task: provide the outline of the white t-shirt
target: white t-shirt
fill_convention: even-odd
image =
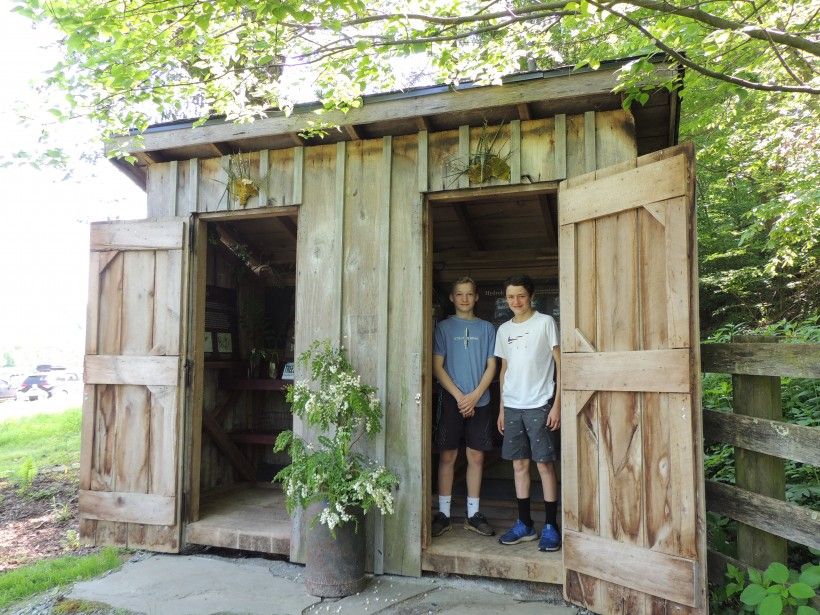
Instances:
[[[502,397],[504,406],[519,409],[537,408],[545,405],[553,395],[554,385],[555,364],[552,354],[552,349],[559,345],[559,335],[557,325],[552,317],[536,311],[526,322],[516,323],[511,320],[502,324],[497,331],[495,349],[495,355],[507,361],[507,367],[504,378]]]

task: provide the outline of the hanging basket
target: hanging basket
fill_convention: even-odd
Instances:
[[[325,507],[325,503],[315,503],[308,507],[302,519],[303,540],[306,547],[306,566],[304,576],[305,588],[310,595],[326,598],[336,598],[355,594],[364,588],[368,581],[365,571],[366,544],[364,514],[360,508],[356,508],[351,511],[356,520],[345,523],[335,528],[335,538],[331,533],[327,526],[318,522],[311,527],[310,521]]]

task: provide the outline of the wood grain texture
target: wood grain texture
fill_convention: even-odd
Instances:
[[[293,204],[295,162],[294,153],[295,148],[278,150],[268,150],[268,163],[266,180],[267,192],[266,205],[277,207]]]
[[[731,518],[769,533],[820,550],[820,512],[732,486],[712,481],[706,481],[707,509]]]
[[[529,120],[520,122],[520,167],[521,177],[524,182],[531,182],[535,183],[558,178],[555,168],[555,146],[554,121],[552,117],[539,120]]]
[[[601,117],[596,113],[596,159],[600,153],[614,166],[571,177],[582,158],[573,148],[579,143],[572,117],[568,118],[568,161],[570,178],[559,186],[561,237],[566,247],[561,249],[562,387],[576,414],[561,460],[575,463],[577,518],[566,524],[565,559],[565,594],[568,599],[601,613],[705,613],[705,533],[699,451],[699,408],[691,401],[697,389],[696,328],[692,328],[694,250],[692,246],[691,153],[680,147],[650,159],[619,160],[617,141],[629,142],[632,124],[628,117]],[[625,572],[630,552],[635,563],[656,562],[655,577],[634,570]],[[580,555],[571,553],[574,539],[597,545]],[[590,199],[575,201],[578,210],[567,214],[567,206],[582,193]],[[586,390],[585,405],[568,397]],[[620,575],[642,577],[640,583],[629,582]],[[596,555],[598,548],[612,551],[611,557]],[[625,202],[643,191],[644,195],[625,207]],[[564,427],[571,420],[565,410]]]
[[[471,131],[469,125],[461,125],[458,131],[458,166],[459,170],[468,168],[470,162],[471,148]],[[466,172],[460,172],[457,177],[457,188],[468,188],[470,185],[470,180]]]
[[[686,173],[686,157],[676,156],[644,168],[637,168],[572,188],[567,189],[562,195],[562,206],[559,212],[560,225],[587,219],[606,216],[633,209],[646,203],[653,203],[685,195],[685,186],[679,178]],[[622,198],[612,199],[613,194],[623,195]]]
[[[157,163],[149,165],[147,169],[146,193],[147,197],[147,217],[153,218],[174,216],[176,211],[178,161],[172,161],[165,163]]]
[[[143,493],[119,492],[100,492],[84,490],[79,491],[79,510],[81,515],[90,519],[107,520],[122,522],[158,525],[174,524],[175,508],[175,498]]]
[[[615,545],[610,541],[591,535],[565,530],[563,547],[565,566],[637,591],[657,596],[690,606],[698,606],[698,597],[694,590],[697,582],[696,571],[696,564],[693,560],[669,555],[625,544]],[[608,565],[617,562],[616,566]]]
[[[557,179],[564,179],[568,176],[567,157],[567,127],[565,114],[557,114],[554,119],[554,137],[555,159],[555,173],[554,177]]]
[[[131,356],[109,355],[89,355],[86,359],[85,365],[84,382],[91,384],[105,384],[176,385],[179,373],[178,356]]]
[[[588,111],[584,113],[584,167],[586,172],[590,172],[595,171],[598,167],[596,153],[596,115],[595,111]]]
[[[144,220],[137,223],[126,221],[98,222],[92,225],[90,243],[92,251],[123,250],[182,249],[184,221],[178,218],[170,220]]]
[[[425,312],[423,270],[424,238],[422,197],[418,191],[416,168],[419,153],[416,136],[393,138],[390,226],[389,282],[390,296],[402,300],[391,300],[388,305],[388,355],[386,425],[386,465],[400,477],[400,486],[395,492],[395,513],[384,520],[384,569],[387,573],[417,576],[421,574],[421,534],[423,509],[422,478],[424,435],[421,398],[422,392],[422,364],[425,344],[423,316]]]
[[[739,343],[701,344],[701,367],[704,372],[807,378],[820,378],[820,344],[789,344]]]
[[[197,212],[211,212],[227,209],[227,174],[224,167],[222,158],[202,158],[199,163],[199,176],[197,200]]]
[[[757,417],[726,413],[710,410],[703,410],[703,417],[706,443],[725,443],[748,450],[758,452],[820,467],[820,429]]]
[[[509,144],[508,148],[509,154],[510,177],[509,184],[517,184],[521,182],[521,120],[511,120],[509,127]]]
[[[562,359],[562,377],[565,388],[575,390],[640,391],[663,392],[689,392],[689,355],[686,350],[668,349],[637,351],[569,353]],[[630,370],[624,370],[624,365],[630,365]]]

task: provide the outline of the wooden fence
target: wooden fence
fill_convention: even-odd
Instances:
[[[706,480],[706,510],[739,521],[736,561],[709,548],[709,576],[713,582],[722,582],[726,563],[763,569],[772,561],[786,562],[786,540],[820,549],[820,511],[785,502],[785,459],[820,467],[820,429],[783,422],[780,385],[780,377],[820,378],[820,344],[779,344],[777,338],[735,337],[733,343],[701,345],[702,372],[732,374],[733,413],[703,410],[705,444],[725,443],[735,447],[735,486]]]

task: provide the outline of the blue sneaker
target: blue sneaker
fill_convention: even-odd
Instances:
[[[512,528],[502,535],[499,539],[499,543],[506,545],[512,545],[527,541],[531,541],[536,539],[537,535],[533,527],[528,527],[519,519]]]
[[[560,549],[561,545],[561,537],[559,532],[556,527],[550,524],[545,524],[542,530],[539,542],[539,551],[556,551]]]

